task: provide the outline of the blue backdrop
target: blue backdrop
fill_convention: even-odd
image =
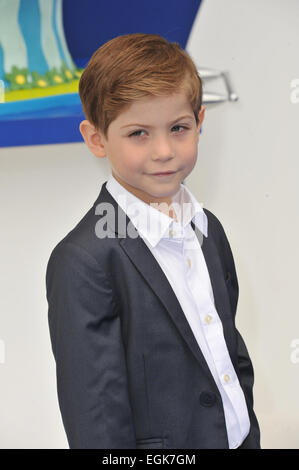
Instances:
[[[185,49],[194,20],[200,6],[201,0],[152,0],[147,2],[138,0],[114,0],[109,2],[100,0],[64,0],[63,7],[63,17],[66,40],[73,59],[78,68],[84,68],[95,50],[104,43],[116,36],[126,34],[139,32],[160,34],[171,42],[177,42]],[[26,114],[26,104],[24,100],[23,110],[19,107],[18,115],[13,114],[13,103],[11,103],[11,115],[1,115],[1,103],[0,107],[0,146],[37,145],[55,143],[77,142],[83,140],[79,130],[79,124],[84,117],[78,93],[68,105],[59,106],[59,98],[57,107],[50,107],[51,111],[47,111],[47,107],[56,97],[42,98],[44,109],[38,104],[35,111]]]

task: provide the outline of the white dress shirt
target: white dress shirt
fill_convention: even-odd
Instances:
[[[165,213],[139,199],[121,185],[111,174],[107,182],[106,188],[122,209],[126,213],[164,272],[178,300],[218,387],[223,403],[229,445],[231,449],[239,447],[249,433],[250,423],[245,397],[229,355],[223,332],[222,323],[215,308],[213,292],[209,274],[199,240],[191,226],[191,220],[207,238],[208,234],[208,222],[207,217],[199,203],[188,188],[183,184],[172,199],[172,205],[175,209],[175,220]]]

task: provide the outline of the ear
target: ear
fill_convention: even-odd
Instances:
[[[202,121],[203,123],[206,107],[207,106],[202,105],[200,110],[199,112],[199,116],[200,124],[202,124]]]
[[[94,126],[87,120],[83,120],[80,124],[79,128],[80,132],[83,137],[86,144],[92,153],[96,156],[102,158],[106,156],[105,139],[101,132],[96,130]]]
[[[200,133],[200,129],[203,121],[204,119],[205,114],[206,106],[202,105],[198,115],[199,119],[198,127],[197,128],[197,132]]]

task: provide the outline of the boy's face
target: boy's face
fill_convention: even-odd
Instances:
[[[203,120],[205,107],[202,106],[199,116],[199,122],[197,126],[192,108],[185,94],[181,92],[173,95],[158,97],[149,97],[133,103],[109,125],[107,139],[100,132],[96,132],[91,124],[87,121],[81,121],[80,130],[89,148],[96,156],[101,157],[107,156],[111,165],[113,177],[129,191],[148,204],[164,202],[170,204],[172,196],[180,189],[180,184],[190,173],[196,164],[200,126]],[[174,173],[167,176],[157,176],[153,173],[173,171]]]

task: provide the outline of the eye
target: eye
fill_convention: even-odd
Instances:
[[[137,130],[127,136],[130,137],[141,137],[143,136],[139,133],[146,132],[145,130]],[[184,130],[188,130],[189,128],[187,126],[179,125],[175,125],[177,126],[173,126],[172,129],[176,129],[180,128]],[[179,133],[181,133],[184,131],[179,131]]]
[[[138,130],[136,131],[134,131],[131,135],[130,133],[129,137],[139,137],[141,132],[146,132],[143,130]]]
[[[173,126],[172,130],[173,129],[177,128],[188,129],[188,127],[180,125],[175,125],[177,126]]]

